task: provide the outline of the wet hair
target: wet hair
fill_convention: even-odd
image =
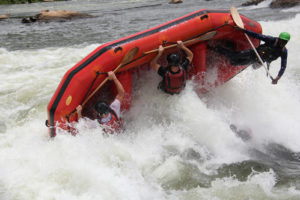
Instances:
[[[110,108],[109,110],[109,106],[106,102],[102,101],[100,102],[98,102],[95,106],[95,110],[101,115],[102,115],[109,112]]]

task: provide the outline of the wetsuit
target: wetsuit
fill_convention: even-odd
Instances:
[[[283,50],[278,44],[278,40],[276,37],[268,36],[256,33],[251,31],[245,30],[245,33],[250,36],[256,39],[258,39],[264,41],[265,43],[260,45],[256,48],[261,57],[263,61],[268,63],[268,65],[279,57],[281,57],[281,67],[279,72],[278,75],[280,77],[282,76],[286,68],[288,51],[284,46]],[[234,65],[247,65],[255,63],[258,63],[259,61],[253,49],[246,50],[238,52],[231,51],[228,49],[222,48],[224,47],[216,46],[215,51],[224,55],[229,59],[231,64]]]
[[[172,72],[169,68],[171,67],[168,67],[160,66],[158,70],[158,74],[163,77],[163,79],[159,84],[158,88],[163,90],[165,92],[171,94],[180,93],[180,92],[185,86],[186,78],[189,66],[190,66],[190,62],[189,60],[185,58],[183,62],[179,65],[180,70],[176,72]],[[182,77],[180,78],[182,81],[178,88],[170,88],[170,85],[173,85],[172,81],[175,81],[170,79],[172,79],[172,77],[176,77],[177,73],[178,75],[179,73],[182,74]]]

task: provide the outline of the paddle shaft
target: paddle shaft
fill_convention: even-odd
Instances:
[[[119,69],[119,68],[123,66],[125,64],[129,62],[134,58],[137,53],[138,53],[139,49],[138,47],[135,47],[131,49],[123,58],[121,62],[113,71],[115,74]],[[105,78],[97,88],[83,101],[82,106],[83,107],[94,94],[109,80],[108,76],[107,78]]]
[[[244,30],[244,25],[242,20],[236,8],[234,7],[232,7],[231,10],[231,14],[234,21],[237,26],[243,30]],[[265,69],[267,73],[273,81],[273,78],[264,63],[257,51],[255,47],[249,37],[245,32],[244,34],[251,46],[256,55],[260,62],[263,66]]]
[[[263,66],[265,69],[267,73],[273,81],[273,79],[274,79],[271,75],[269,71],[265,65],[265,64],[261,58],[261,57],[257,51],[255,47],[249,37],[245,32],[244,34],[252,47],[256,55],[260,62]]]
[[[109,78],[108,77],[103,80],[105,81],[102,81],[102,82],[89,96],[85,99],[81,105],[82,105],[82,109],[88,101],[101,87],[107,82]],[[76,109],[69,114],[68,115],[68,116],[73,115],[76,111]],[[123,65],[119,65],[114,71],[114,72],[117,71],[120,66],[121,66]]]
[[[90,99],[91,97],[92,99],[92,95],[93,97],[95,93],[108,81],[108,77],[106,77],[98,87],[84,100],[81,105],[82,107],[82,109],[85,105]],[[121,63],[113,72],[115,73],[123,64]],[[73,115],[76,111],[76,109],[74,110],[69,114],[67,116]],[[100,73],[103,74],[108,74],[106,73]]]
[[[206,40],[210,39],[215,36],[217,32],[216,31],[213,31],[209,32],[203,35],[193,39],[189,40],[183,42],[183,44],[187,45],[200,40]],[[144,53],[144,55],[150,54],[151,53],[158,52],[158,49],[154,49]],[[163,48],[166,49],[172,48],[177,46],[177,44],[173,44],[165,47]]]
[[[93,95],[106,83],[109,79],[107,76],[98,87],[84,100],[82,104],[82,107],[84,107],[84,106]],[[126,60],[127,62],[124,62],[124,59],[113,71],[114,73],[118,71],[120,67],[124,65],[125,63],[130,62]]]
[[[124,56],[121,62],[113,71],[115,74],[119,69],[119,68],[128,63],[135,57],[139,50],[139,48],[138,47],[134,47]],[[109,80],[108,76],[107,78],[105,78],[97,88],[85,99],[81,105],[83,109],[84,106],[93,95]],[[66,116],[68,117],[72,115],[76,112],[76,109]],[[99,73],[102,74],[107,74],[105,73]]]
[[[84,106],[93,95],[107,82],[109,78],[107,76],[98,87],[84,100],[82,104],[82,107],[84,107]],[[116,68],[113,72],[117,71],[118,70],[120,66],[121,66],[123,65],[119,65],[118,68]]]

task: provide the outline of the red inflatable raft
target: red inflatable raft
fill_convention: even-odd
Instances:
[[[248,66],[231,66],[228,60],[223,56],[207,49],[208,44],[211,46],[218,44],[224,45],[237,51],[252,48],[242,32],[235,29],[235,25],[229,10],[200,10],[158,26],[100,46],[73,67],[67,71],[60,83],[47,107],[48,111],[48,119],[46,123],[49,128],[50,136],[54,138],[58,129],[71,130],[70,123],[77,121],[77,116],[75,111],[76,107],[84,102],[83,116],[94,117],[91,116],[93,105],[96,101],[101,100],[111,101],[116,92],[116,88],[110,81],[103,83],[107,77],[106,72],[115,70],[119,66],[117,75],[123,85],[126,92],[125,99],[122,103],[122,109],[128,109],[130,106],[132,82],[132,75],[137,70],[148,68],[150,61],[155,57],[156,53],[144,53],[158,48],[162,43],[165,47],[175,43],[179,40],[186,41],[191,41],[186,43],[188,47],[195,54],[192,63],[194,67],[192,73],[193,80],[197,83],[195,90],[199,92],[208,90],[224,83],[229,80]],[[259,23],[241,15],[245,28],[255,32],[261,33],[262,29]],[[124,57],[134,48],[140,49],[129,62],[124,64]],[[209,40],[201,40],[206,34],[211,32],[216,33],[211,35]],[[164,52],[164,55],[179,50],[176,48],[170,48]],[[259,40],[251,39],[255,46],[259,46]],[[86,102],[84,101],[94,93],[96,94]],[[95,91],[100,84],[103,84],[99,90]],[[161,61],[165,60],[164,56]]]

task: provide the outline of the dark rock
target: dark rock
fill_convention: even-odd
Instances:
[[[22,23],[29,23],[39,21],[49,21],[59,19],[70,19],[77,18],[92,17],[91,15],[87,14],[80,13],[75,11],[57,10],[52,11],[48,10],[43,10],[38,14],[34,16],[30,17],[27,17],[22,19]]]
[[[4,15],[0,14],[0,20],[7,19],[9,16],[9,14]]]
[[[175,4],[182,3],[184,1],[182,0],[170,0],[169,4]]]
[[[300,0],[273,0],[271,4],[270,5],[271,8],[286,8],[295,6],[299,4],[300,2]],[[256,5],[266,0],[251,0],[247,2],[242,4],[242,6],[245,6]]]
[[[300,2],[300,0],[274,0],[270,5],[271,8],[286,8],[295,6],[299,4]]]
[[[265,0],[251,0],[247,2],[242,4],[242,6],[245,6],[256,5],[262,2],[263,1]]]

